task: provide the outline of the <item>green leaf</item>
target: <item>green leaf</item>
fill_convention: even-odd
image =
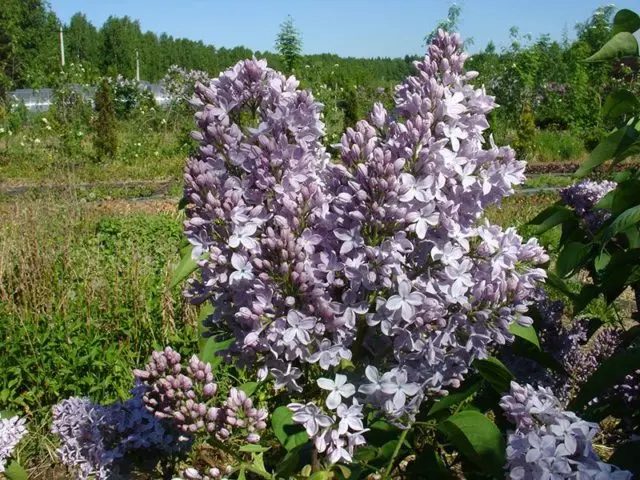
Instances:
[[[460,452],[484,472],[497,478],[504,478],[505,452],[505,444],[502,434],[496,425],[480,412],[472,410],[466,410],[448,418],[437,427]]]
[[[640,457],[640,441],[631,441],[620,444],[608,461],[610,463],[622,469],[631,471],[636,477],[640,476],[640,463],[638,460]]]
[[[535,329],[532,325],[527,327],[521,325],[514,321],[509,327],[509,332],[516,336],[533,345],[539,350],[541,349],[540,343]]]
[[[234,344],[235,339],[230,339],[218,342],[216,342],[214,337],[209,337],[199,355],[201,361],[210,363],[213,367],[218,365],[222,361],[221,357],[217,355],[217,351],[218,352],[226,350]]]
[[[6,468],[4,472],[4,476],[9,480],[27,480],[28,476],[26,472],[22,466],[18,463],[16,461],[12,461]]]
[[[258,453],[264,452],[269,450],[269,447],[265,447],[260,445],[250,444],[246,444],[239,447],[239,451],[243,452]]]
[[[630,208],[618,215],[602,233],[596,236],[596,240],[600,241],[604,243],[619,233],[626,230],[640,222],[640,205]]]
[[[184,210],[185,208],[190,202],[187,198],[183,196],[180,200],[177,207],[178,211]]]
[[[600,272],[606,268],[609,263],[611,259],[611,255],[607,252],[603,251],[595,258],[594,265],[597,272]]]
[[[573,300],[576,298],[576,294],[570,290],[565,281],[559,277],[553,272],[549,270],[547,273],[547,279],[546,283]]]
[[[320,471],[312,474],[309,478],[309,480],[328,480],[333,478],[333,474],[330,472],[324,471]]]
[[[622,379],[628,374],[640,368],[640,349],[636,349],[623,352],[607,359],[603,361],[597,369],[587,380],[582,386],[578,394],[569,406],[569,410],[578,410],[585,406],[589,401],[595,398]]]
[[[617,90],[608,95],[601,110],[602,116],[614,119],[624,115],[632,114],[640,108],[640,103],[635,95],[631,92],[627,90]]]
[[[288,452],[278,463],[276,467],[276,478],[290,478],[295,472],[299,471],[298,465],[305,465],[304,453],[308,453],[308,457],[307,461],[310,463],[311,461],[310,448],[309,452],[305,452],[301,446]]]
[[[632,125],[627,125],[623,127],[615,130],[599,143],[597,147],[593,150],[585,162],[576,172],[576,176],[581,177],[585,176],[592,170],[608,160],[614,158],[619,159],[623,158],[625,151],[637,141],[640,136],[639,132]]]
[[[430,409],[427,415],[429,417],[433,416],[437,413],[455,406],[475,394],[480,389],[481,382],[476,381],[468,385],[464,385],[458,390],[449,393],[447,396],[443,397],[434,403]]]
[[[264,463],[264,456],[263,452],[258,452],[260,453],[252,453],[252,460],[254,467],[255,467],[264,472],[268,473],[266,467]],[[269,449],[268,447],[267,450]]]
[[[590,254],[594,247],[592,244],[584,244],[580,242],[572,242],[565,245],[560,252],[558,256],[555,268],[557,274],[561,277],[567,277],[580,270],[580,268],[584,266],[588,259]]]
[[[561,205],[553,205],[544,210],[528,223],[528,224],[533,226],[534,233],[538,235],[543,233],[556,226],[561,224],[575,216],[574,212],[566,207]]]
[[[173,288],[185,279],[193,272],[197,269],[198,265],[197,260],[192,258],[193,245],[191,245],[182,250],[182,256],[180,262],[174,271],[171,279],[170,288]],[[208,257],[206,253],[200,257],[200,260]]]
[[[594,299],[598,297],[600,293],[600,289],[596,286],[591,284],[588,284],[583,286],[581,290],[573,302],[574,306],[574,315],[576,315],[585,309]]]
[[[203,352],[203,350],[209,338],[204,336],[206,329],[203,324],[204,320],[209,317],[213,313],[215,309],[211,303],[208,302],[201,306],[198,317],[198,338],[199,352]]]
[[[473,365],[479,373],[494,389],[497,393],[501,394],[510,390],[510,383],[514,378],[513,374],[508,369],[501,361],[494,357],[490,357],[487,359],[474,361]]]
[[[600,50],[590,57],[585,60],[588,62],[601,62],[617,58],[629,56],[638,56],[638,45],[636,40],[632,33],[622,31],[618,33],[601,48]]]
[[[290,451],[299,446],[306,444],[309,440],[308,434],[306,432],[302,427],[294,422],[292,418],[293,414],[289,408],[285,406],[279,406],[273,413],[271,417],[272,430],[280,442],[285,448],[286,450]]]
[[[245,469],[243,468],[241,468],[238,474],[238,479],[236,480],[246,480],[245,471]]]
[[[622,32],[626,32],[633,33],[639,29],[640,29],[640,17],[634,12],[628,9],[620,9],[616,14],[613,21],[613,26],[612,33],[615,34]]]
[[[239,389],[243,391],[247,396],[250,396],[254,393],[258,386],[258,382],[253,381],[251,382],[247,382],[240,386]]]
[[[452,474],[435,448],[429,445],[426,449],[417,455],[415,460],[409,464],[409,468],[407,472],[410,476],[406,478],[419,478],[433,480],[448,480],[453,478]]]
[[[616,188],[604,196],[594,207],[598,209],[605,209],[610,211],[616,215],[636,205],[640,204],[640,180],[636,179],[630,179],[618,184]]]

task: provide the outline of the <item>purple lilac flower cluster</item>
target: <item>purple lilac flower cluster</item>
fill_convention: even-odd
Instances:
[[[153,467],[161,457],[181,451],[184,445],[178,442],[175,434],[170,427],[156,419],[145,407],[143,400],[146,390],[143,385],[137,384],[131,391],[133,396],[128,400],[104,406],[96,404],[87,398],[72,397],[61,402],[53,407],[52,432],[60,438],[60,446],[57,451],[62,463],[76,470],[78,479],[86,479],[92,476],[98,479],[126,478],[131,468],[148,466]],[[139,458],[135,455],[143,453]]]
[[[255,408],[251,399],[242,391],[231,387],[227,398],[221,403],[217,398],[218,386],[214,381],[211,365],[203,362],[194,355],[190,360],[185,370],[181,364],[181,355],[167,346],[163,351],[153,351],[150,361],[143,370],[135,370],[133,375],[146,386],[146,391],[142,398],[149,412],[160,420],[170,419],[172,424],[185,435],[180,439],[187,441],[194,434],[205,431],[216,436],[217,440],[224,441],[230,437],[234,429],[244,433],[245,440],[249,443],[257,443],[261,439],[258,432],[266,428],[267,410]]]
[[[12,454],[15,448],[27,432],[25,425],[25,419],[17,416],[13,416],[9,418],[0,418],[0,473],[4,472],[5,470],[7,460]]]
[[[595,479],[631,479],[633,474],[601,461],[593,449],[592,442],[599,429],[597,425],[580,419],[574,413],[562,410],[561,402],[553,394],[551,390],[540,387],[536,389],[529,385],[522,386],[512,381],[510,393],[502,397],[500,404],[508,419],[516,425],[516,430],[508,435],[506,468],[510,479],[518,480],[594,478]]]
[[[489,346],[505,344],[513,339],[507,328],[514,322],[529,326],[532,320],[526,316],[531,294],[546,275],[537,265],[549,259],[534,239],[524,243],[514,230],[478,223],[485,208],[513,192],[513,186],[522,182],[525,163],[515,159],[513,150],[492,143],[485,149],[486,114],[496,106],[492,97],[467,83],[478,74],[465,71],[461,38],[440,31],[424,61],[415,63],[419,73],[397,87],[395,116],[376,103],[369,121],[361,121],[342,137],[340,164],[331,164],[320,140],[324,132],[319,105],[308,92],[298,90],[298,81],[267,68],[265,61],[243,60],[206,86],[198,84],[193,104],[197,109],[199,156],[189,159],[185,172],[186,234],[201,269],[199,279],[192,278],[187,294],[195,304],[210,300],[216,308],[206,323],[211,329],[229,329],[237,340],[229,352],[246,364],[258,365],[260,379],[271,374],[275,387],[300,392],[317,379],[304,377],[305,364],[318,364],[322,370],[337,369],[343,360],[352,360],[359,368],[354,387],[361,399],[343,407],[355,411],[367,402],[394,420],[412,418],[426,395],[436,395],[460,384],[474,359],[487,357]],[[328,451],[349,444],[349,435],[358,435],[359,422],[355,430],[331,430]],[[328,419],[323,418],[311,437],[325,437]],[[348,458],[341,450],[333,458]]]
[[[192,96],[194,88],[197,83],[208,83],[210,79],[208,72],[194,69],[188,70],[175,64],[170,66],[162,80],[164,86],[164,90],[172,103],[187,102]]]
[[[562,318],[565,305],[561,300],[551,300],[543,289],[539,287],[533,295],[539,318],[537,329],[542,350],[550,355],[564,367],[567,356],[587,342],[586,322],[577,319],[568,327],[563,325]],[[566,384],[567,376],[554,372],[535,361],[506,349],[500,354],[500,358],[515,376],[522,381],[530,384],[551,386],[555,392],[558,386]]]
[[[594,206],[608,193],[616,188],[617,184],[612,181],[603,181],[599,182],[590,180],[586,180],[565,188],[560,191],[560,197],[566,204],[575,210],[578,215],[583,219],[587,227],[592,231],[597,230],[601,224],[609,218],[610,214],[607,210],[601,209],[594,209]]]

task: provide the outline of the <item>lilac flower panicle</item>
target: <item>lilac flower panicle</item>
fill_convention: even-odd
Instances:
[[[566,204],[575,210],[578,216],[582,218],[589,229],[595,231],[610,217],[611,213],[603,209],[594,209],[595,205],[608,193],[616,188],[616,182],[610,181],[600,181],[585,180],[581,182],[565,188],[560,191],[560,197]]]
[[[500,404],[509,420],[516,425],[516,429],[507,436],[507,465],[508,477],[512,479],[559,479],[590,478],[632,479],[631,472],[621,470],[601,461],[593,449],[592,442],[599,430],[596,424],[584,421],[571,412],[563,410],[559,399],[554,396],[551,390],[541,387],[535,388],[529,385],[522,386],[512,381],[510,392],[502,397]]]
[[[5,471],[6,465],[14,450],[23,437],[27,434],[27,430],[25,426],[26,419],[16,416],[8,418],[0,418],[0,473]]]
[[[523,181],[525,163],[515,159],[514,150],[485,141],[487,114],[496,106],[493,98],[469,83],[477,73],[465,72],[461,38],[440,31],[424,60],[416,63],[417,73],[396,88],[394,113],[376,103],[370,118],[347,130],[339,144],[340,162],[331,163],[322,143],[321,105],[291,77],[287,78],[255,59],[242,61],[207,84],[198,84],[193,102],[199,130],[192,135],[201,145],[185,167],[186,235],[199,259],[199,275],[191,279],[186,294],[193,303],[211,302],[215,308],[204,324],[214,332],[228,331],[236,340],[226,354],[274,379],[274,387],[300,393],[318,381],[330,413],[305,407],[297,418],[311,429],[316,446],[333,461],[348,461],[354,449],[365,440],[361,432],[344,427],[358,425],[354,411],[367,404],[401,426],[414,417],[423,400],[460,386],[476,358],[486,358],[490,349],[514,340],[508,328],[514,322],[529,326],[531,319],[526,315],[534,291],[546,275],[538,265],[549,259],[535,239],[524,242],[513,228],[504,230],[481,219],[484,209],[513,193],[513,187]],[[305,363],[318,364],[321,370],[339,369],[343,361],[353,361],[357,369],[346,384],[338,370],[316,378],[305,378]],[[320,414],[332,419],[331,427],[309,421]]]
[[[143,400],[145,389],[143,385],[138,384],[131,390],[132,396],[129,400],[104,406],[95,404],[87,398],[72,397],[61,402],[53,407],[52,433],[56,434],[61,441],[57,452],[62,463],[75,469],[78,479],[86,479],[94,476],[98,479],[108,479],[126,477],[129,471],[139,459],[131,456],[144,451],[144,459],[148,465],[153,466],[161,457],[181,450],[182,446],[177,440],[174,433],[146,410]]]

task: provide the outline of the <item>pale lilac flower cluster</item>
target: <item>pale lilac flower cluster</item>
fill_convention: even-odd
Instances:
[[[512,341],[511,323],[532,324],[526,314],[532,292],[546,275],[537,265],[549,259],[534,238],[525,244],[515,230],[479,223],[483,210],[513,192],[513,186],[522,182],[525,163],[516,160],[512,149],[485,143],[486,114],[496,107],[492,97],[468,84],[477,74],[464,72],[460,37],[439,32],[424,61],[415,63],[419,73],[396,88],[396,113],[392,115],[376,103],[369,121],[361,121],[341,138],[341,164],[330,164],[320,141],[324,131],[319,108],[310,93],[296,89],[299,83],[268,68],[265,61],[245,60],[196,91],[199,156],[189,160],[185,173],[186,233],[200,267],[199,279],[191,279],[188,294],[195,304],[210,300],[216,308],[205,324],[216,331],[229,329],[237,340],[229,352],[245,363],[258,364],[261,377],[271,373],[277,387],[299,392],[316,379],[303,376],[307,363],[318,364],[322,370],[337,369],[342,361],[350,360],[356,365],[355,386],[361,399],[349,407],[356,410],[367,402],[395,421],[413,417],[425,395],[436,395],[460,384],[475,359],[488,357],[488,348]],[[325,438],[327,416],[335,425],[339,419],[319,412],[318,406],[306,403],[304,413],[321,420],[312,430],[314,441],[326,441],[327,449],[349,452],[349,431]],[[335,408],[343,386],[329,391],[328,408]],[[348,458],[340,451],[333,458]]]
[[[560,197],[566,204],[575,210],[578,216],[582,218],[589,229],[593,231],[597,230],[610,216],[610,212],[604,209],[595,209],[594,207],[603,197],[617,186],[616,182],[610,181],[600,181],[585,180],[581,182],[565,188],[560,191]]]
[[[133,396],[128,400],[104,406],[96,404],[87,398],[72,397],[61,402],[53,407],[52,432],[60,438],[60,445],[57,452],[62,463],[76,470],[78,479],[86,479],[92,476],[98,479],[110,479],[124,477],[134,468],[152,468],[163,457],[179,451],[183,448],[170,427],[156,419],[145,407],[143,400],[146,388],[138,383],[131,391]]]
[[[16,447],[23,437],[27,434],[27,430],[25,426],[25,419],[17,416],[13,416],[9,418],[0,418],[0,473],[5,471],[7,461]]]
[[[293,411],[293,420],[303,425],[309,437],[313,439],[316,450],[320,453],[326,453],[330,462],[335,463],[340,461],[351,462],[355,447],[366,443],[363,434],[367,431],[364,426],[362,411],[363,407],[354,396],[356,392],[355,386],[347,381],[347,376],[337,373],[334,379],[324,378],[318,378],[317,383],[320,388],[330,392],[326,399],[326,407],[333,412],[329,414],[311,402],[304,404],[292,403],[287,406]],[[371,370],[375,367],[367,367]]]
[[[561,403],[550,390],[542,387],[536,389],[529,385],[522,386],[512,381],[510,393],[502,397],[500,404],[509,420],[516,425],[516,430],[508,435],[507,454],[507,462],[508,478],[516,480],[568,479],[632,479],[631,473],[601,461],[593,449],[592,441],[600,429],[596,424],[584,421],[571,412],[563,410]]]
[[[147,409],[160,420],[168,419],[185,436],[178,440],[187,441],[194,434],[205,431],[216,436],[221,441],[227,440],[235,429],[244,432],[245,440],[249,443],[257,443],[260,439],[258,432],[266,428],[267,410],[255,408],[251,399],[242,391],[231,387],[227,398],[221,403],[217,397],[218,386],[214,381],[211,364],[200,361],[196,355],[192,356],[185,370],[181,364],[181,355],[167,346],[163,351],[154,351],[144,370],[135,370],[134,375],[148,388],[142,397]]]
[[[174,64],[170,66],[162,80],[164,87],[164,92],[168,95],[170,102],[175,103],[187,102],[192,96],[195,85],[199,83],[205,84],[210,81],[210,75],[205,71],[191,69],[189,70]]]

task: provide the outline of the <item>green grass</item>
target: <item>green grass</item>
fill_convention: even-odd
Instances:
[[[581,139],[574,134],[568,131],[537,130],[535,134],[533,152],[530,161],[544,162],[548,162],[578,160],[582,158],[586,155],[586,150],[584,144]]]
[[[131,369],[144,364],[153,349],[169,344],[189,355],[197,350],[196,312],[183,299],[179,288],[169,289],[171,270],[179,259],[178,250],[183,237],[179,214],[128,212],[123,213],[56,197],[32,201],[23,199],[12,205],[0,205],[0,377],[0,410],[13,410],[27,415],[32,433],[20,446],[19,457],[35,472],[52,463],[53,441],[47,433],[51,405],[70,396],[90,396],[95,402],[107,402],[126,397],[133,380]]]
[[[119,149],[115,158],[101,162],[96,159],[92,139],[95,134],[86,125],[76,131],[71,127],[62,127],[57,131],[44,129],[38,124],[25,126],[18,132],[0,143],[0,180],[9,183],[55,183],[68,184],[80,182],[155,179],[180,179],[185,159],[195,144],[185,133],[149,125],[140,119],[119,122]]]
[[[534,188],[557,187],[565,187],[575,183],[575,179],[570,176],[563,176],[552,174],[537,174],[535,175],[528,175],[526,180],[522,187],[523,188]]]

